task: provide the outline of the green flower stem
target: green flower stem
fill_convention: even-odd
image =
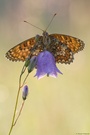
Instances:
[[[19,113],[13,125],[14,127],[16,123],[17,122],[19,117],[21,114],[25,101],[26,100],[23,100]]]
[[[28,73],[25,78],[23,82],[21,87],[23,87],[23,85],[24,85],[26,80],[27,80],[29,73]]]
[[[19,79],[19,86],[17,95],[16,100],[14,111],[14,112],[11,125],[8,135],[10,135],[15,124],[14,125],[15,121],[16,111],[18,103],[18,101],[19,97],[21,86],[22,88],[24,84],[26,79],[24,80],[22,87],[21,85],[21,78],[26,69],[26,68],[27,67],[23,66]]]

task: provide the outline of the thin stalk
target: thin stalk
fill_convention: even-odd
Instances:
[[[25,99],[22,104],[18,115],[13,125],[14,127],[16,123],[18,121],[19,117],[21,114],[25,101]]]
[[[24,85],[24,82],[22,86],[21,85],[21,78],[26,69],[26,68],[27,67],[23,66],[19,79],[19,86],[17,95],[16,100],[14,111],[14,112],[11,125],[8,135],[10,135],[12,131],[14,124],[16,113],[16,111],[18,103],[19,95],[21,87]]]

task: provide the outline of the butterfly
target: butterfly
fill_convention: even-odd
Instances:
[[[27,60],[25,59],[29,57],[31,58],[32,56],[36,56],[41,52],[46,50],[52,53],[55,58],[55,60],[57,63],[61,63],[70,64],[72,61],[73,63],[74,55],[74,54],[79,52],[79,51],[83,50],[83,49],[85,45],[83,41],[75,37],[69,36],[70,35],[56,34],[49,34],[45,31],[44,30],[42,36],[38,35],[36,35],[36,36],[24,41],[10,49],[6,54],[6,56],[9,60],[16,61],[23,61]]]

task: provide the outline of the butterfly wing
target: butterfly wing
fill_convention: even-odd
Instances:
[[[19,44],[12,48],[6,53],[6,57],[10,60],[15,61],[25,61],[25,59],[29,56],[31,52],[30,51],[33,47],[35,44],[35,37],[31,38]]]
[[[52,34],[50,35],[57,39],[64,44],[74,53],[76,53],[82,50],[83,50],[83,49],[85,45],[83,41],[79,39],[68,35],[58,34]]]
[[[81,40],[77,38],[71,36],[59,34],[51,34],[50,36],[51,38],[56,39],[56,43],[54,43],[54,45],[50,48],[52,48],[52,52],[54,56],[57,63],[61,63],[70,64],[72,61],[73,63],[74,55],[74,54],[80,51],[84,48],[84,42]]]

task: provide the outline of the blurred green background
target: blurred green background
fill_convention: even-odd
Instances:
[[[61,64],[57,65],[59,69],[63,72],[63,75],[58,75],[58,78],[45,77],[41,80],[37,80],[37,78],[33,77],[36,71],[34,70],[29,76],[27,82],[30,91],[23,110],[21,115],[16,125],[13,130],[12,135],[74,135],[78,133],[90,133],[90,0],[36,0],[38,1],[32,0],[0,0],[0,135],[7,135],[10,127],[13,113],[18,86],[18,81],[20,73],[23,63],[21,62],[11,62],[5,58],[5,53],[11,48],[17,44],[25,40],[38,34],[42,34],[41,31],[23,22],[24,19],[39,27],[45,29],[47,26],[54,13],[57,13],[57,15],[48,29],[48,33],[59,33],[74,36],[83,40],[86,45],[84,50],[75,55],[75,61],[69,65]],[[21,105],[22,100],[20,95],[20,100],[19,105],[17,111],[18,112]]]

